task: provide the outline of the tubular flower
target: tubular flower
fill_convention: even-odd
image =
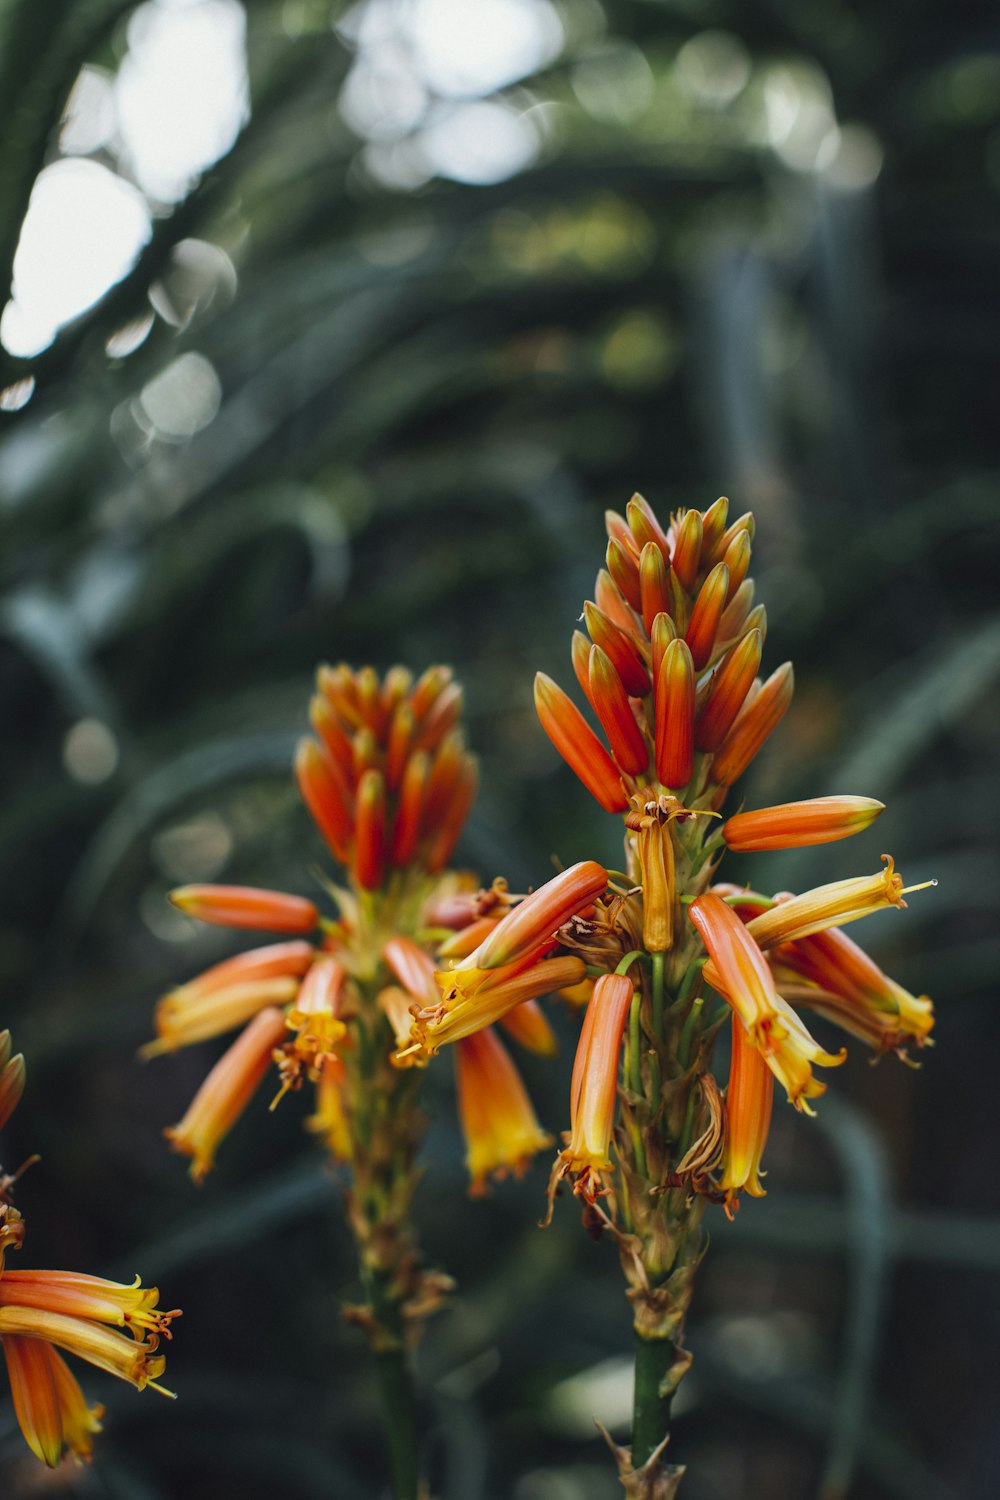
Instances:
[[[217,1147],[241,1115],[264,1078],[276,1047],[286,1032],[286,1018],[281,1010],[271,1007],[259,1013],[209,1073],[180,1123],[164,1132],[174,1149],[192,1158],[191,1177],[199,1183],[212,1168]]]
[[[853,878],[824,885],[798,895],[778,900],[772,908],[749,920],[747,928],[759,948],[764,949],[805,937],[831,927],[841,926],[889,906],[905,908],[903,879],[895,872],[892,857],[884,855],[885,868],[869,877]]]
[[[586,1012],[575,1059],[571,1085],[571,1129],[568,1144],[559,1154],[554,1171],[553,1184],[568,1173],[575,1177],[574,1192],[591,1203],[604,1190],[603,1178],[612,1168],[610,1149],[614,1123],[619,1059],[623,1034],[634,992],[632,982],[625,976],[611,974],[598,979]]]
[[[523,1003],[576,984],[585,977],[585,965],[581,959],[567,955],[512,965],[489,971],[476,971],[473,979],[456,971],[439,971],[436,977],[440,990],[439,1003],[417,1009],[414,1015],[409,1046],[394,1053],[393,1062],[403,1063],[411,1056],[421,1061],[432,1056],[443,1046],[470,1035],[499,1020]]]
[[[777,947],[771,953],[771,966],[794,981],[806,980],[794,990],[794,1003],[815,1009],[879,1051],[903,1051],[908,1043],[925,1046],[934,1024],[933,1004],[927,996],[916,997],[884,973],[874,961],[844,933],[833,928]]]
[[[738,1203],[738,1193],[743,1190],[755,1197],[765,1196],[766,1191],[760,1181],[760,1162],[769,1132],[772,1111],[774,1076],[759,1048],[753,1045],[741,1019],[734,1010],[732,1018],[732,1056],[726,1098],[726,1140],[719,1186],[726,1194],[727,1207],[731,1212]]]
[[[304,934],[315,930],[319,919],[319,913],[314,903],[306,899],[273,891],[231,886],[190,885],[170,892],[171,902],[188,915],[208,923],[234,927]]]
[[[730,849],[741,852],[763,851],[822,844],[846,838],[867,828],[884,809],[884,804],[869,798],[844,796],[812,799],[735,815],[723,825],[722,835]]]
[[[179,1309],[166,1312],[158,1309],[159,1289],[141,1287],[139,1276],[131,1286],[115,1283],[93,1276],[78,1273],[37,1270],[8,1270],[0,1280],[0,1308],[13,1305],[40,1309],[125,1328],[137,1339],[155,1335],[170,1338],[170,1321],[180,1315]]]
[[[141,1055],[148,1058],[219,1035],[244,1023],[265,1007],[289,1003],[297,996],[301,978],[316,957],[316,950],[305,941],[294,941],[249,951],[222,962],[195,979],[169,992],[158,1002],[154,1016],[158,1039],[142,1047]]]
[[[559,928],[594,902],[606,889],[608,877],[607,869],[593,861],[583,861],[560,873],[516,905],[502,920],[475,951],[455,965],[455,971],[471,970],[490,971],[532,957],[542,949],[552,945]]]
[[[846,1051],[833,1055],[820,1048],[776,989],[767,961],[744,925],[720,897],[708,892],[691,903],[690,918],[702,937],[714,966],[708,982],[715,984],[742,1021],[753,1044],[759,1048],[769,1067],[785,1088],[791,1103],[808,1113],[807,1100],[823,1093],[826,1086],[812,1076],[811,1064],[834,1067],[845,1060]]]
[[[477,1197],[486,1192],[487,1177],[501,1179],[510,1173],[521,1176],[535,1153],[551,1144],[551,1138],[542,1131],[515,1065],[492,1028],[485,1028],[461,1040],[455,1048],[460,1122],[467,1149],[466,1158],[471,1181],[470,1194]]]
[[[160,1389],[157,1383],[165,1368],[165,1357],[155,1353],[158,1341],[154,1334],[145,1340],[129,1338],[99,1323],[46,1309],[4,1302],[0,1307],[0,1338],[6,1339],[9,1335],[46,1341],[143,1390],[148,1384]]]

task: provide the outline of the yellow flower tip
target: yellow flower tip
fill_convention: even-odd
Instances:
[[[866,829],[884,809],[884,804],[874,799],[854,796],[831,796],[790,803],[734,815],[724,824],[722,832],[728,846],[736,852],[756,852],[822,844],[847,838]]]
[[[663,653],[655,687],[655,760],[658,779],[664,787],[681,788],[687,785],[693,770],[695,701],[695,668],[690,649],[685,640],[676,639],[669,643]]]
[[[0,1130],[5,1126],[23,1096],[26,1074],[24,1058],[21,1053],[6,1059],[0,1066]]]
[[[456,1049],[457,1082],[460,1120],[466,1144],[471,1196],[482,1196],[487,1190],[487,1180],[522,1175],[537,1152],[551,1145],[552,1138],[541,1129],[517,1068],[492,1028],[487,1028],[461,1040]]]
[[[319,920],[318,911],[313,901],[279,892],[248,887],[199,885],[191,885],[175,889],[169,895],[170,902],[186,914],[211,924],[283,932],[306,933],[315,930]]]

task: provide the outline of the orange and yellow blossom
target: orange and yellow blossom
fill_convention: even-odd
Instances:
[[[178,1310],[164,1311],[158,1308],[159,1292],[156,1287],[143,1287],[138,1276],[130,1286],[90,1275],[63,1271],[29,1270],[7,1270],[0,1280],[0,1308],[12,1305],[32,1307],[127,1328],[138,1340],[152,1333],[170,1339],[170,1322],[181,1314]]]
[[[316,929],[320,913],[314,903],[308,899],[280,892],[249,887],[200,885],[190,885],[173,890],[169,897],[172,903],[187,915],[211,924],[259,930],[305,934]]]
[[[439,971],[436,977],[441,991],[439,1004],[418,1009],[413,1017],[411,1037],[408,1047],[396,1050],[392,1061],[405,1064],[409,1056],[421,1061],[434,1055],[442,1046],[456,1041],[500,1020],[509,1012],[523,1003],[576,984],[585,977],[586,967],[581,959],[567,955],[535,961],[530,960],[496,969],[460,975],[457,971]]]
[[[522,1175],[535,1153],[550,1145],[552,1138],[541,1129],[517,1068],[492,1028],[487,1027],[460,1040],[455,1048],[459,1116],[467,1151],[466,1159],[471,1181],[470,1196],[485,1194],[487,1177],[504,1178],[507,1174]]]
[[[521,901],[502,919],[474,952],[454,964],[452,973],[462,975],[466,971],[489,971],[511,965],[536,954],[543,948],[554,944],[557,931],[571,918],[591,906],[607,887],[608,871],[595,861],[584,861],[576,864],[551,879]]]
[[[768,1136],[772,1112],[774,1076],[759,1048],[753,1044],[739,1015],[734,1010],[732,1018],[732,1055],[726,1097],[726,1139],[718,1187],[726,1194],[727,1211],[731,1214],[738,1201],[738,1193],[743,1190],[755,1197],[765,1196],[766,1191],[760,1181],[760,1162]]]
[[[553,1182],[570,1173],[575,1176],[574,1192],[591,1203],[603,1190],[603,1175],[612,1169],[610,1150],[617,1099],[618,1068],[623,1034],[634,991],[632,983],[625,975],[610,974],[598,978],[586,1011],[576,1053],[571,1085],[571,1129],[568,1143],[557,1158]]]
[[[934,1024],[933,1004],[927,996],[916,997],[883,972],[875,962],[843,932],[833,928],[780,946],[770,952],[772,967],[788,975],[792,981],[803,978],[808,985],[796,987],[793,1003],[816,1009],[880,1051],[899,1050],[912,1041],[919,1047],[925,1046]]]
[[[699,932],[712,962],[706,966],[705,980],[717,988],[739,1016],[753,1044],[759,1049],[796,1108],[810,1113],[807,1100],[823,1093],[826,1086],[812,1075],[812,1065],[835,1066],[845,1061],[846,1051],[833,1055],[822,1050],[778,991],[764,955],[738,916],[714,892],[707,892],[690,904],[690,919]]]
[[[199,1183],[213,1166],[216,1148],[244,1110],[266,1074],[275,1049],[286,1033],[286,1019],[282,1010],[272,1007],[259,1013],[211,1070],[179,1124],[163,1132],[175,1150],[192,1157],[191,1176]]]
[[[101,1431],[102,1406],[89,1407],[78,1383],[61,1356],[48,1344],[37,1339],[8,1334],[1,1339],[17,1419],[25,1440],[33,1453],[51,1469],[58,1465],[65,1447],[79,1463],[89,1461],[92,1453],[92,1435]]]
[[[145,1340],[127,1337],[100,1323],[43,1308],[6,1303],[0,1306],[0,1337],[11,1335],[47,1341],[109,1373],[127,1381],[140,1390],[151,1384],[158,1389],[157,1382],[165,1367],[165,1357],[155,1353],[158,1343],[157,1335],[152,1334]]]
[[[778,944],[796,940],[835,926],[839,927],[889,906],[905,908],[904,894],[919,887],[905,887],[901,876],[896,873],[891,855],[882,855],[885,868],[868,877],[856,877],[817,887],[798,895],[777,897],[772,907],[749,920],[746,927],[759,949],[766,950]]]

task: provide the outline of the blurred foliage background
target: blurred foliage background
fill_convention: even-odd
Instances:
[[[768,1156],[770,1195],[715,1225],[688,1340],[696,1355],[675,1431],[688,1499],[971,1500],[996,1495],[1000,1214],[995,1142],[1000,614],[996,603],[1000,32],[993,7],[928,0],[474,0],[253,0],[1,0],[0,274],[14,292],[0,325],[0,700],[3,704],[0,941],[4,1023],[29,1057],[29,1090],[4,1142],[8,1168],[35,1149],[44,1157],[20,1188],[32,1263],[142,1275],[185,1311],[168,1370],[177,1405],[115,1388],[94,1468],[46,1477],[0,1402],[2,1492],[159,1500],[172,1496],[376,1496],[382,1470],[364,1347],[336,1315],[355,1273],[330,1180],[300,1128],[299,1100],[252,1112],[199,1192],[160,1138],[202,1077],[212,1046],[140,1068],[154,997],[237,945],[172,913],[164,893],[177,882],[220,878],[311,892],[323,853],[293,790],[288,768],[317,660],[452,662],[463,681],[484,787],[462,851],[470,866],[523,887],[563,859],[616,856],[617,831],[556,761],[530,710],[536,667],[569,681],[569,636],[603,554],[601,511],[640,489],[660,511],[726,494],[757,513],[756,576],[770,619],[766,661],[796,660],[798,701],[747,785],[747,800],[857,791],[890,804],[873,832],[834,849],[742,861],[735,877],[792,887],[876,867],[882,848],[939,889],[867,924],[862,939],[899,980],[938,1001],[937,1046],[917,1072],[852,1051],[812,1124],[780,1110]],[[568,1203],[540,1233],[544,1170],[468,1203],[447,1061],[431,1071],[428,1171],[420,1212],[428,1252],[462,1287],[422,1344],[427,1449],[441,1500],[610,1500],[619,1490],[592,1415],[621,1435],[629,1399],[629,1320],[611,1247],[589,1242]],[[571,1027],[559,1069],[528,1067],[545,1124],[565,1128]]]

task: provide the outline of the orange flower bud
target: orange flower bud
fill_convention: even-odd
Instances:
[[[661,612],[669,614],[671,598],[669,586],[669,563],[665,561],[662,551],[655,543],[649,542],[644,547],[640,559],[639,576],[641,611],[647,633],[651,635],[656,616]]]
[[[432,665],[426,669],[414,686],[411,696],[411,705],[415,718],[419,721],[429,710],[434,701],[453,679],[452,668],[442,665]]]
[[[458,683],[450,682],[444,687],[422,719],[416,730],[413,746],[419,750],[433,750],[457,721],[461,714],[464,701],[464,691]]]
[[[777,669],[754,696],[749,695],[721,746],[713,756],[711,774],[713,780],[722,785],[730,785],[741,776],[781,720],[791,701],[794,689],[794,675],[791,663],[787,662]]]
[[[573,669],[579,684],[592,709],[597,712],[591,693],[589,668],[592,645],[588,638],[580,631],[573,631],[571,650]]]
[[[765,1196],[765,1190],[760,1181],[760,1161],[767,1141],[772,1113],[774,1077],[759,1049],[753,1045],[741,1020],[734,1010],[732,1018],[732,1056],[726,1098],[727,1134],[719,1187],[726,1192],[728,1212],[741,1190],[755,1197]]]
[[[685,641],[675,640],[664,651],[657,680],[655,699],[655,756],[658,779],[665,786],[675,788],[686,786],[691,777],[693,766],[695,692],[695,673],[690,651]]]
[[[380,697],[384,723],[389,724],[397,707],[408,695],[413,683],[413,673],[407,668],[399,663],[389,668],[383,680]]]
[[[332,761],[339,770],[348,793],[353,789],[354,776],[353,749],[351,741],[330,703],[323,695],[317,694],[312,698],[310,706],[310,722]],[[349,795],[344,798],[349,805]]]
[[[720,497],[702,515],[702,557],[706,565],[710,566],[721,559],[720,545],[727,526],[729,505],[728,497]]]
[[[727,593],[727,606],[732,601],[745,579],[749,568],[752,548],[749,534],[744,530],[740,530],[727,548],[723,560],[729,571],[729,585]]]
[[[308,899],[270,890],[235,886],[190,885],[170,891],[169,900],[188,915],[211,924],[268,931],[305,933],[314,930],[319,920],[319,913],[314,903]]]
[[[534,694],[536,710],[543,728],[556,749],[587,789],[607,812],[614,813],[623,812],[628,805],[618,769],[610,756],[573,703],[558,685],[544,673],[537,673],[535,679]]]
[[[364,889],[375,890],[381,883],[385,866],[386,818],[386,803],[384,779],[378,771],[369,768],[362,776],[357,787],[356,803],[354,873],[359,885]]]
[[[424,802],[431,769],[428,754],[423,751],[418,751],[408,759],[401,786],[398,805],[392,833],[391,863],[400,869],[413,862],[421,829]]]
[[[433,960],[414,940],[404,936],[396,936],[389,940],[383,947],[383,957],[400,983],[412,997],[431,1004],[438,1003],[440,999]]]
[[[467,1149],[466,1159],[471,1181],[470,1196],[480,1196],[486,1192],[486,1179],[491,1176],[501,1179],[510,1173],[521,1177],[536,1152],[550,1145],[552,1138],[542,1131],[517,1068],[492,1028],[487,1028],[459,1041],[456,1051],[457,1085],[460,1122]]]
[[[722,832],[728,846],[738,852],[753,852],[822,844],[846,838],[867,828],[884,809],[884,804],[873,799],[853,796],[831,796],[790,803],[735,815],[724,824]]]
[[[286,1030],[285,1015],[280,1009],[271,1008],[258,1014],[209,1072],[180,1123],[164,1132],[174,1149],[192,1157],[191,1176],[199,1183],[213,1166],[216,1149],[248,1105],[269,1067],[274,1049],[284,1038]]]
[[[589,601],[584,604],[584,617],[593,643],[601,647],[612,661],[628,694],[632,696],[643,697],[650,691],[649,673],[633,639],[616,626],[601,609]]]
[[[608,571],[615,584],[629,605],[638,612],[641,607],[639,572],[634,553],[612,537],[608,544],[606,554],[606,560]]]
[[[740,639],[727,655],[712,677],[707,699],[697,718],[694,741],[699,749],[714,750],[721,744],[735,720],[755,679],[760,662],[763,642],[759,631],[753,630]]]
[[[700,671],[711,660],[722,614],[726,604],[729,588],[729,572],[725,562],[715,565],[705,580],[698,594],[685,635],[696,671]]]
[[[574,1190],[591,1203],[601,1190],[601,1174],[611,1170],[610,1148],[617,1098],[618,1069],[622,1038],[633,995],[632,982],[622,975],[605,975],[598,979],[586,1011],[575,1058],[571,1089],[571,1135],[569,1143],[559,1156],[558,1175],[579,1174]]]
[[[741,532],[745,532],[752,543],[755,533],[756,523],[753,513],[748,511],[731,523],[724,534],[718,548],[718,555],[723,556]]]
[[[528,1000],[505,1014],[500,1023],[508,1034],[525,1049],[543,1056],[555,1056],[558,1051],[558,1043],[554,1032],[544,1012],[535,1000]]]
[[[668,540],[652,508],[644,498],[637,493],[629,501],[626,508],[626,518],[636,545],[640,552],[649,544],[655,545],[660,552],[664,562],[670,563],[670,548]]]
[[[359,706],[354,674],[344,662],[332,667],[326,664],[318,669],[316,679],[317,689],[340,720],[356,729],[362,727],[363,719]]]
[[[589,667],[590,699],[607,736],[613,757],[623,772],[629,775],[644,775],[649,767],[650,752],[619,676],[607,655],[596,645],[591,648]]]
[[[673,572],[683,589],[690,593],[693,589],[700,568],[703,532],[702,514],[696,510],[688,510],[683,516],[677,529],[672,558]]]
[[[454,728],[444,738],[435,753],[428,780],[423,809],[422,824],[425,835],[436,829],[455,796],[466,760],[464,749],[464,739],[460,730]]]
[[[435,826],[431,822],[429,812],[425,811],[423,825],[428,842],[423,864],[428,872],[435,875],[447,865],[466,822],[478,789],[478,766],[471,757],[463,755],[450,795]]]
[[[366,724],[354,734],[352,742],[353,770],[355,782],[358,782],[368,769],[378,769],[381,759],[379,742],[372,730]]]
[[[394,711],[389,730],[386,754],[386,781],[388,789],[395,791],[399,786],[403,776],[408,756],[412,747],[415,733],[415,718],[410,704],[404,700],[398,704]]]
[[[0,1066],[0,1130],[4,1127],[16,1108],[23,1094],[25,1082],[25,1065],[23,1055],[18,1054],[10,1058],[9,1051],[7,1057]],[[9,1033],[5,1033],[7,1039],[9,1047]]]
[[[723,613],[719,623],[718,636],[719,641],[729,641],[746,633],[746,621],[752,607],[755,586],[752,579],[745,579],[732,596]]]
[[[604,514],[606,531],[609,538],[615,541],[638,560],[641,549],[636,543],[635,539],[627,522],[621,514],[613,510],[607,509]]]
[[[670,643],[677,638],[677,629],[669,613],[663,612],[654,619],[650,633],[651,639],[651,667],[654,686],[658,681],[663,654]]]
[[[606,569],[600,569],[595,580],[595,598],[597,606],[626,637],[635,637],[637,633],[637,622]]]
[[[590,906],[607,889],[608,871],[595,861],[583,861],[556,875],[510,910],[475,952],[456,966],[460,969],[490,970],[522,960],[553,941],[557,930],[572,917]]]
[[[338,862],[346,865],[353,833],[353,797],[348,784],[336,761],[313,740],[306,738],[300,741],[295,758],[294,769],[299,791],[315,823]]]

